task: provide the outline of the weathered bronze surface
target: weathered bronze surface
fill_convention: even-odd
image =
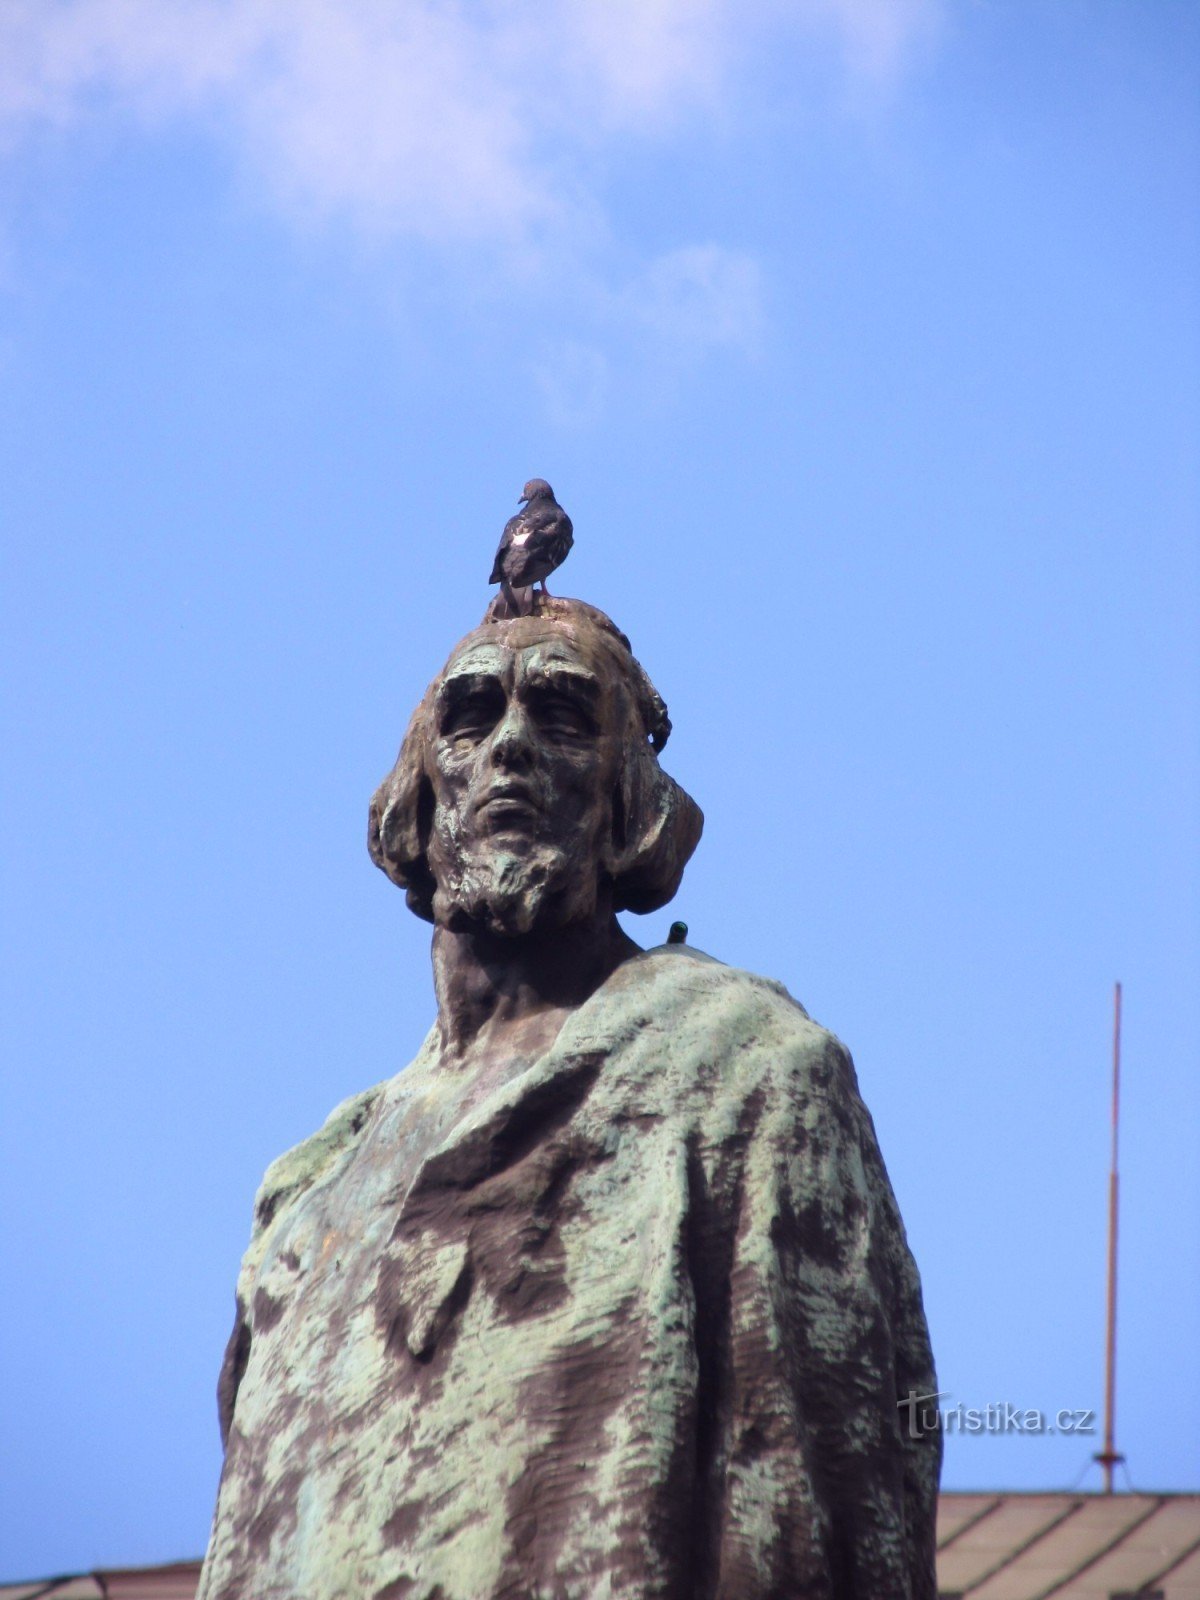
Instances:
[[[337,1109],[320,1132],[271,1166],[259,1195],[220,1392],[227,1456],[201,1592],[203,1599],[374,1600],[711,1600],[933,1600],[933,1517],[941,1443],[935,1433],[912,1438],[899,1400],[936,1389],[915,1269],[848,1054],[776,984],[723,966],[680,942],[642,952],[618,927],[616,910],[652,910],[671,899],[701,831],[700,811],[657,763],[669,729],[665,708],[613,624],[589,606],[535,595],[528,617],[490,616],[458,646],[416,710],[395,767],[371,803],[370,853],[433,927],[437,1023],[409,1068]]]

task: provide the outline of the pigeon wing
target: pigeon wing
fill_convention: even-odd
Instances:
[[[504,557],[512,545],[514,536],[519,529],[521,520],[519,515],[509,519],[504,528],[495,556],[489,583],[500,583],[504,575]]]
[[[550,563],[550,571],[562,563],[573,545],[573,528],[570,518],[557,503],[553,502],[538,508],[537,517],[529,519],[532,524],[531,534],[526,547],[531,555],[535,555],[539,563]]]

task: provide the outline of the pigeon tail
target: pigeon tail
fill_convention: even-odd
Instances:
[[[532,586],[513,586],[503,574],[500,579],[502,592],[503,614],[510,618],[531,615],[534,608],[534,591]]]

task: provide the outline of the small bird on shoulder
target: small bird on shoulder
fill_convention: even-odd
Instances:
[[[544,479],[536,478],[526,483],[520,499],[523,508],[506,523],[495,558],[489,582],[500,583],[511,616],[526,614],[532,609],[532,596],[518,591],[527,591],[540,582],[543,594],[548,594],[545,578],[565,560],[573,544],[573,528],[570,518],[557,502],[551,487]]]

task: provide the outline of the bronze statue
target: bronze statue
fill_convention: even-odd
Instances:
[[[431,922],[438,1021],[410,1067],[337,1109],[319,1133],[271,1166],[259,1194],[220,1391],[227,1457],[200,1593],[204,1600],[602,1600],[935,1600],[933,1538],[940,1437],[910,1427],[906,1397],[936,1389],[915,1269],[848,1054],[776,984],[726,967],[679,942],[643,952],[617,925],[617,910],[652,911],[672,898],[701,830],[700,812],[657,762],[669,728],[665,708],[613,623],[585,604],[534,595],[530,616],[489,618],[461,642],[415,712],[394,769],[370,804],[370,854]]]

